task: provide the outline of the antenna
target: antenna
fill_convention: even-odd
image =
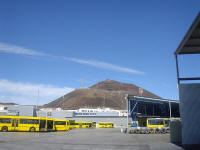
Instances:
[[[39,98],[39,87],[38,90],[37,95],[38,93],[37,97],[36,108],[37,109],[38,108]]]
[[[22,97],[22,94],[20,92],[18,96],[19,100],[18,98],[18,103],[20,103],[20,97]]]
[[[81,78],[81,88],[84,88],[84,78]]]

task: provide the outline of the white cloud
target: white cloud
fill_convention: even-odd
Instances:
[[[141,75],[145,73],[134,69],[133,69],[119,66],[105,62],[103,62],[92,60],[86,60],[75,58],[69,58],[65,57],[66,60],[75,62],[80,64],[84,64],[96,67],[105,69],[118,71],[121,72],[136,74],[140,74]]]
[[[37,84],[18,82],[14,82],[3,79],[0,79],[0,100],[4,102],[10,102],[10,101],[21,104],[36,104],[38,92],[38,88],[39,90],[39,104],[41,105],[56,99],[57,98],[74,90],[73,88],[65,87],[59,87],[51,85],[41,84]]]
[[[138,70],[133,69],[125,67],[123,67],[116,65],[110,63],[104,62],[93,60],[87,60],[76,58],[72,58],[59,56],[55,56],[45,53],[44,53],[37,51],[29,49],[19,46],[12,45],[0,42],[0,52],[9,53],[19,54],[35,56],[44,56],[48,57],[52,59],[54,58],[60,59],[64,59],[68,61],[70,61],[81,64],[85,64],[91,66],[99,68],[103,68],[104,69],[117,71],[127,73],[137,74],[141,75],[145,73]]]
[[[0,41],[0,52],[8,53],[21,54],[25,55],[38,56],[47,56],[45,55],[47,54],[43,53],[33,50],[29,49],[19,46],[12,45],[4,43],[1,43]]]

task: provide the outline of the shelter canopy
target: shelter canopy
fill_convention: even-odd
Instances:
[[[175,55],[184,54],[200,54],[200,11],[199,13],[189,29],[183,39],[178,47],[175,52]]]

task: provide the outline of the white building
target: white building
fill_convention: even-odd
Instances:
[[[8,112],[7,107],[3,105],[0,105],[0,115],[6,115]]]
[[[118,110],[120,111],[119,116],[127,116],[128,112],[127,110]]]
[[[64,110],[60,108],[43,108],[38,111],[37,112],[38,116],[43,116],[51,117],[60,118],[64,116],[79,117],[106,117],[110,116],[114,117],[121,116],[127,116],[127,110],[116,110],[109,108],[81,108],[77,110]]]
[[[47,112],[58,111],[63,111],[63,109],[59,107],[60,108],[42,108],[39,110]]]
[[[103,108],[105,109],[99,108],[94,109],[92,108],[81,108],[79,109],[75,112],[74,113],[75,116],[119,116],[120,112],[119,110],[115,110],[108,108]]]

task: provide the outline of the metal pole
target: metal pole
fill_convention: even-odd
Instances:
[[[179,66],[178,66],[178,58],[177,55],[175,55],[175,59],[176,59],[177,82],[178,82],[177,87],[178,88],[178,96],[180,101],[180,92],[179,92],[180,80],[179,80]],[[179,104],[179,110],[182,110],[180,109],[180,104]],[[171,107],[171,103],[170,103],[170,107]],[[180,103],[181,103],[181,102]]]
[[[127,104],[127,126],[126,126],[128,130],[129,115],[129,101],[127,97],[128,96],[125,97]]]
[[[81,78],[81,88],[84,88],[84,78]]]
[[[154,115],[154,103],[153,105],[153,117]]]
[[[179,77],[179,72],[178,59],[177,55],[175,55],[176,62],[176,66],[177,78],[178,86],[180,82]]]
[[[169,115],[171,121],[171,101],[169,101]]]
[[[37,92],[38,96],[37,94],[37,100],[36,109],[38,109],[39,99],[39,87],[38,89],[38,94]]]

